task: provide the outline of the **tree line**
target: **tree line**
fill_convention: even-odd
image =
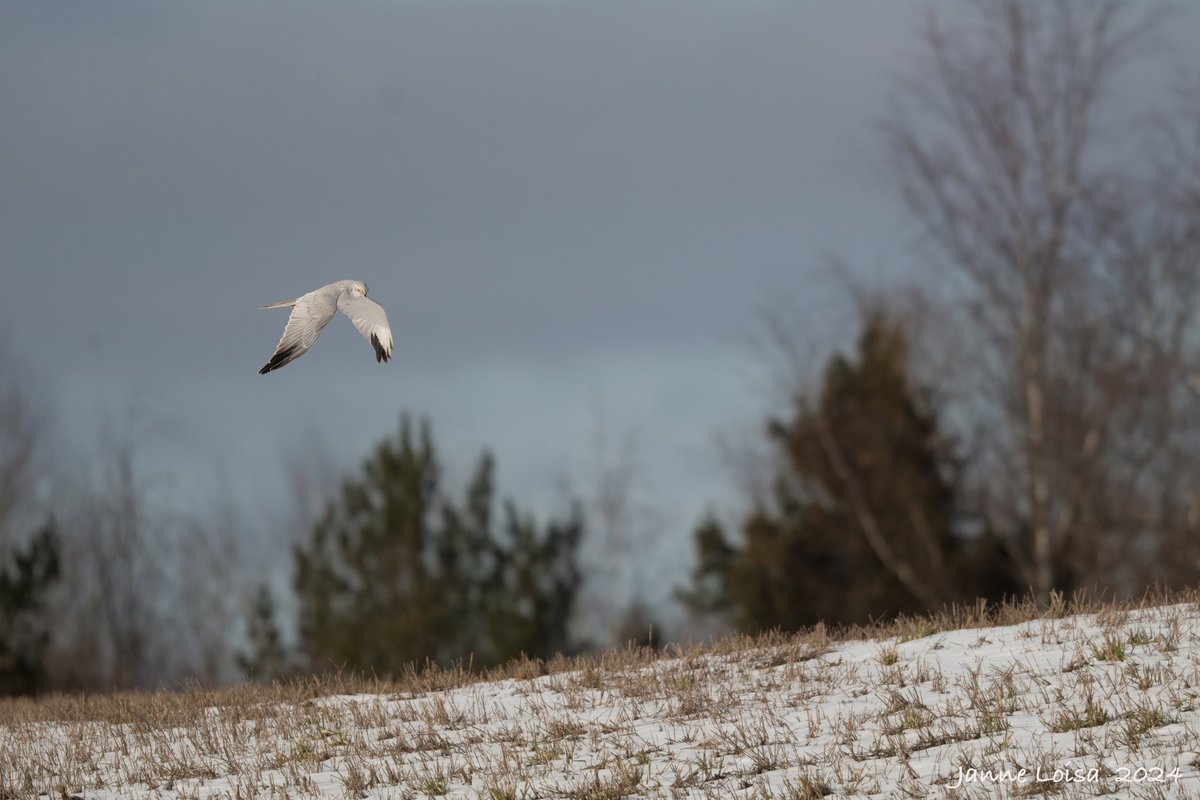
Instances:
[[[1195,583],[1200,568],[1200,91],[1183,85],[1136,127],[1114,114],[1114,94],[1163,25],[1157,13],[1115,2],[996,0],[926,21],[922,64],[898,86],[880,129],[880,145],[920,240],[906,287],[871,286],[851,345],[805,372],[761,427],[767,480],[746,495],[744,508],[703,518],[691,534],[695,569],[676,595],[696,619],[748,631],[864,621],[976,600],[1097,588],[1119,595]],[[495,664],[517,656],[546,657],[591,646],[575,623],[591,569],[581,558],[589,532],[619,526],[621,491],[588,512],[579,502],[543,521],[496,491],[496,463],[485,451],[463,489],[448,487],[429,425],[405,416],[291,538],[289,587],[260,584],[233,600],[207,577],[230,564],[235,520],[196,523],[150,505],[130,447],[115,445],[82,510],[32,513],[38,428],[30,401],[13,382],[0,401],[0,693],[146,685],[182,670],[211,682],[231,681],[230,663],[252,679],[335,668],[390,673],[429,663]],[[160,562],[164,538],[213,567],[164,575]],[[145,604],[160,591],[178,594],[170,614]],[[186,631],[190,649],[163,645],[163,631]]]
[[[726,612],[741,629],[792,628],[819,620],[850,623],[962,601],[1030,592],[1043,603],[1054,593],[1094,588],[1118,595],[1194,583],[1200,567],[1200,341],[1196,315],[1200,307],[1200,96],[1192,84],[1175,93],[1173,114],[1161,110],[1139,129],[1116,125],[1111,93],[1134,57],[1144,57],[1162,20],[1157,11],[1115,2],[979,2],[950,25],[930,16],[924,31],[925,64],[900,90],[882,125],[882,143],[904,202],[922,237],[915,293],[869,303],[855,354],[831,359],[817,388],[795,393],[793,409],[765,426],[774,479],[733,529],[711,518],[694,533],[698,565],[682,599],[697,612]],[[1145,146],[1131,147],[1138,130]]]

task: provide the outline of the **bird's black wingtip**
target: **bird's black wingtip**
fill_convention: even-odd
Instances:
[[[371,334],[370,341],[374,348],[377,360],[377,363],[387,362],[390,358],[390,354],[385,350],[376,334]]]
[[[259,370],[259,374],[262,375],[279,368],[290,362],[292,354],[296,351],[294,346],[275,352],[270,361]]]

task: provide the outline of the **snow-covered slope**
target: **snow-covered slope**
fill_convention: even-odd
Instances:
[[[1036,620],[1007,627],[962,629],[902,640],[829,642],[819,634],[752,645],[745,641],[656,660],[625,653],[583,662],[574,670],[431,691],[324,696],[305,702],[272,701],[251,693],[211,694],[192,711],[169,697],[117,700],[117,709],[65,707],[58,720],[41,721],[37,708],[15,709],[0,730],[0,799],[34,796],[101,798],[318,797],[618,798],[623,797],[799,798],[819,796],[1019,796],[1200,796],[1200,620],[1193,604],[1144,610]]]

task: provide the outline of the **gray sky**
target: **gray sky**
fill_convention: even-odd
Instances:
[[[914,65],[920,4],[913,2],[404,2],[310,3],[54,2],[16,0],[0,6],[0,316],[16,350],[29,358],[69,433],[83,443],[108,419],[144,414],[160,432],[155,452],[173,472],[228,483],[238,500],[274,513],[283,505],[284,454],[316,435],[346,467],[395,429],[400,410],[428,415],[453,471],[460,477],[485,445],[498,454],[500,490],[528,504],[551,504],[565,477],[584,492],[599,419],[614,438],[636,435],[639,467],[665,523],[661,536],[681,580],[690,559],[689,528],[707,505],[734,497],[713,441],[716,434],[757,425],[765,408],[752,339],[766,306],[787,302],[797,315],[836,325],[844,309],[841,289],[823,267],[823,253],[838,253],[866,274],[902,269],[912,235],[880,157],[875,125],[899,73]],[[287,316],[256,307],[347,277],[364,279],[389,313],[398,346],[391,364],[380,367],[348,320],[336,318],[312,352],[282,371],[259,377]]]

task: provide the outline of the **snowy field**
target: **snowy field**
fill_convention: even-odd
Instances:
[[[933,620],[892,627],[884,638],[833,641],[818,630],[795,638],[739,639],[662,655],[628,651],[543,665],[534,661],[509,667],[504,679],[476,684],[460,673],[443,672],[355,693],[327,694],[329,684],[28,701],[0,705],[0,798],[476,798],[712,798],[1096,796],[1200,797],[1200,621],[1194,602],[1169,606],[1027,620],[1013,625],[950,630]]]

